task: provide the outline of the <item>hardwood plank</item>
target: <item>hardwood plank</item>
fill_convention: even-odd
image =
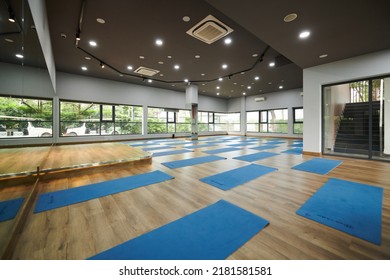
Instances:
[[[310,155],[293,155],[283,154],[254,163],[275,167],[279,171],[268,174],[228,191],[221,190],[199,181],[200,178],[244,166],[251,163],[233,159],[233,157],[258,151],[246,147],[241,150],[222,154],[228,159],[183,168],[169,169],[160,163],[207,155],[204,151],[225,147],[223,143],[216,146],[197,149],[192,153],[165,156],[154,158],[150,165],[121,166],[117,168],[108,168],[98,172],[92,171],[81,174],[73,174],[65,178],[51,179],[40,183],[40,193],[44,192],[77,187],[88,184],[159,170],[172,175],[175,179],[42,213],[29,215],[23,232],[13,254],[12,259],[84,259],[171,222],[222,199],[229,201],[268,220],[270,225],[257,234],[227,259],[390,259],[390,175],[390,163],[337,157],[324,157],[332,159],[341,159],[343,163],[327,175],[319,175],[290,169],[294,166],[314,157]],[[382,244],[378,246],[299,216],[294,212],[330,178],[338,178],[383,187],[384,191],[382,223]],[[23,186],[0,189],[0,197],[9,198],[15,197],[23,193]],[[88,154],[93,151],[92,146],[83,151],[76,149],[79,157],[93,158]],[[271,151],[279,153],[287,149],[292,140]],[[73,163],[78,160],[66,155],[63,162]],[[69,155],[70,145],[62,151]]]

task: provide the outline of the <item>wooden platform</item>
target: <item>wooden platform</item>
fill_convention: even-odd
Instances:
[[[123,165],[146,164],[151,164],[151,154],[122,143],[99,143],[96,144],[58,145],[54,146],[34,147],[0,149],[0,183],[3,185],[8,185],[14,182],[20,183],[21,180],[29,181],[33,181],[35,177],[39,175],[42,179],[54,178],[60,176],[67,176],[71,172],[73,173],[103,167]]]

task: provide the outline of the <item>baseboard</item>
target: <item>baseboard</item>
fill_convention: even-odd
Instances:
[[[303,151],[302,153],[303,155],[314,156],[318,157],[322,156],[322,153],[318,153],[314,152]]]

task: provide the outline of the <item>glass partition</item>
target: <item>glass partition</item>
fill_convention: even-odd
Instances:
[[[389,125],[387,121],[390,116],[385,106],[390,103],[390,85],[389,78],[382,78],[368,79],[323,87],[323,151],[325,154],[348,155],[356,157],[372,158],[377,159],[390,159],[390,143],[388,143],[389,135]]]

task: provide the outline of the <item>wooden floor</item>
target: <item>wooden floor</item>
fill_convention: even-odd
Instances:
[[[260,164],[278,168],[277,172],[271,173],[228,191],[223,191],[201,182],[199,178],[247,165],[247,162],[231,159],[235,156],[259,152],[243,146],[242,150],[220,154],[228,159],[219,161],[175,169],[169,169],[160,163],[205,155],[203,151],[226,147],[226,142],[216,146],[196,149],[191,153],[163,156],[153,158],[152,164],[113,168],[103,172],[91,170],[91,173],[40,182],[40,193],[69,188],[157,170],[173,175],[175,179],[125,192],[37,214],[30,213],[26,224],[13,254],[13,259],[85,259],[107,249],[157,228],[207,206],[219,200],[224,199],[268,220],[270,224],[234,253],[227,259],[386,259],[390,259],[390,163],[333,157],[329,158],[343,160],[342,164],[327,175],[318,175],[291,169],[291,167],[312,158],[312,156],[283,154],[255,162]],[[338,178],[384,187],[382,226],[382,245],[378,246],[299,216],[294,213],[308,198],[330,178]],[[0,189],[0,200],[20,196],[29,186],[18,186]],[[0,236],[6,234],[6,229],[12,221],[0,223]],[[283,144],[269,152],[280,152],[288,149],[287,144]]]

